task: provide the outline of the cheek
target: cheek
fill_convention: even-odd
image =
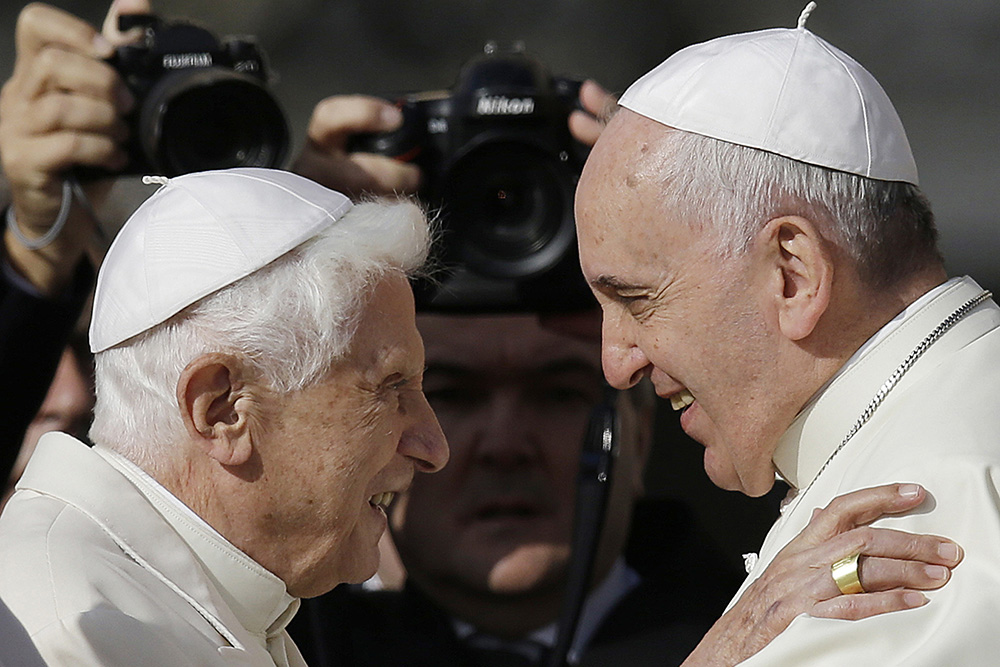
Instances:
[[[374,467],[381,470],[393,457],[402,434],[402,418],[395,406],[391,406],[380,400],[373,400],[353,411],[344,424],[344,440],[354,444],[357,468],[361,469]]]

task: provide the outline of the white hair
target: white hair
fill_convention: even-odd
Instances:
[[[356,204],[348,213],[314,237],[254,273],[196,302],[165,322],[120,345],[95,355],[97,400],[90,440],[116,449],[134,461],[149,460],[149,449],[179,440],[185,434],[174,393],[182,371],[193,359],[210,352],[228,353],[246,360],[275,391],[288,392],[303,389],[322,379],[334,361],[346,355],[361,312],[375,284],[389,272],[397,271],[412,277],[425,263],[430,245],[430,226],[420,207],[408,200],[380,200]]]
[[[781,215],[801,215],[819,224],[823,233],[840,246],[855,263],[862,279],[874,289],[894,285],[913,271],[942,260],[936,248],[937,235],[930,206],[917,187],[908,183],[883,181],[804,163],[793,159],[688,132],[672,130],[665,134],[660,171],[666,203],[697,228],[714,231],[718,235],[720,252],[730,255],[744,252],[766,222]]]

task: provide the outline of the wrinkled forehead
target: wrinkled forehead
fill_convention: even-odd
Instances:
[[[677,131],[623,108],[612,120],[596,144],[582,174],[576,197],[576,219],[582,269],[589,282],[603,275],[627,273],[629,267],[646,259],[653,261],[661,249],[665,230],[680,217],[664,195],[668,174],[675,170],[671,134]]]
[[[422,366],[423,348],[415,323],[414,297],[407,278],[401,271],[388,271],[376,284],[371,291],[369,300],[361,306],[357,324],[348,353],[341,363],[363,368],[368,372],[376,374],[388,367],[397,368],[400,372],[417,373]]]
[[[676,170],[671,136],[678,131],[622,108],[611,121],[598,140],[585,165],[576,193],[576,213],[579,233],[585,238],[595,232],[594,223],[621,217],[634,217],[660,210],[663,199],[661,195],[668,175]]]
[[[613,116],[590,152],[581,177],[578,195],[586,196],[605,187],[623,183],[633,189],[650,179],[656,180],[672,157],[670,138],[677,130],[623,108]]]

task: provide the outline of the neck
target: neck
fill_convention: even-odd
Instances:
[[[238,545],[239,537],[233,533],[233,526],[238,524],[222,500],[228,495],[224,492],[229,482],[218,469],[204,469],[213,463],[208,457],[189,456],[191,444],[186,442],[176,442],[158,449],[159,456],[152,458],[130,456],[128,452],[119,452],[129,459],[204,520],[230,542]]]
[[[814,390],[819,388],[833,376],[861,346],[907,307],[929,291],[944,282],[947,277],[942,267],[935,266],[911,276],[891,287],[874,289],[855,281],[849,281],[840,289],[816,333],[806,345],[815,362],[816,374]]]

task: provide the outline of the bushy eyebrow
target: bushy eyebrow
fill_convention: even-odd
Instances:
[[[644,286],[629,283],[615,276],[600,275],[589,283],[596,289],[606,292],[610,291],[615,292],[627,292],[645,289]]]

